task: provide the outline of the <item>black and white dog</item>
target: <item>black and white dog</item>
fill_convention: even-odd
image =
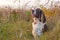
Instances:
[[[43,32],[47,30],[46,23],[46,19],[44,14],[42,10],[38,8],[34,9],[32,11],[32,20],[33,18],[32,26],[33,28],[32,33],[35,39],[37,39],[37,36],[40,36]]]

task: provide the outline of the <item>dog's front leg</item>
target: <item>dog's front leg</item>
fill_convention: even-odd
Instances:
[[[38,40],[38,35],[37,37],[36,31],[35,33],[33,29],[32,31],[32,34],[34,38],[34,40]]]

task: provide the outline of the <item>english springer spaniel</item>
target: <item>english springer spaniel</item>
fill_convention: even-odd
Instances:
[[[38,8],[33,10],[32,11],[32,18],[33,16],[32,20],[33,18],[32,27],[33,28],[32,33],[35,39],[37,40],[38,37],[36,36],[40,36],[43,32],[47,30],[46,23],[45,24],[46,20],[45,16],[42,10]]]

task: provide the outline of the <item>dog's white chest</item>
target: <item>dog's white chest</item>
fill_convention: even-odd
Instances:
[[[33,31],[37,33],[37,35],[40,35],[42,32],[42,30],[44,26],[44,24],[40,22],[39,22],[36,24],[32,23]]]

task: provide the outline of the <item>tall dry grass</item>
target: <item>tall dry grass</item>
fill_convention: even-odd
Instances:
[[[32,17],[30,16],[30,12],[26,12],[26,15],[24,16],[22,15],[24,17],[20,18],[21,16],[19,14],[14,11],[11,13],[10,17],[7,19],[4,18],[5,16],[3,17],[2,15],[2,12],[0,12],[1,15],[0,15],[0,40],[34,40],[34,39],[31,33],[32,30],[32,26],[31,26],[32,20],[30,20],[30,17]],[[60,12],[56,10],[56,11],[51,12],[50,10],[46,10],[44,9],[43,11],[44,11],[45,15],[46,15],[46,19],[47,19],[47,26],[48,26],[48,31],[44,33],[43,33],[43,35],[41,35],[41,37],[39,37],[40,40],[60,40],[60,14],[59,14]],[[49,13],[49,14],[48,14]],[[49,15],[49,16],[48,16]]]

